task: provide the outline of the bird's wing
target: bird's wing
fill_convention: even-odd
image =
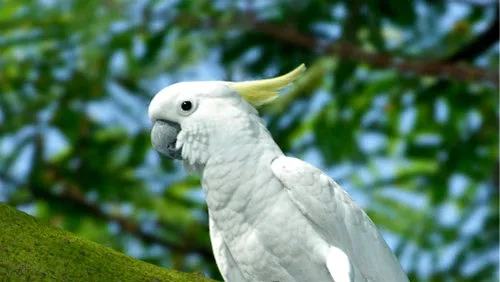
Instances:
[[[330,267],[333,260],[338,257],[339,251],[347,255],[349,265],[352,271],[359,272],[363,277],[355,277],[353,281],[374,281],[403,282],[408,280],[399,263],[371,220],[364,212],[349,196],[345,191],[328,176],[317,168],[298,159],[283,156],[274,160],[271,165],[273,172],[286,188],[289,196],[303,214],[313,225],[317,231],[334,249],[330,248],[333,252],[329,251],[327,256],[328,270],[332,272],[335,267]],[[342,276],[351,277],[358,273],[350,273]],[[340,275],[332,273],[332,278]]]

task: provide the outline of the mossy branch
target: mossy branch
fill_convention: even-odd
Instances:
[[[36,219],[5,204],[0,203],[0,277],[5,278],[9,281],[198,281],[215,281],[204,277],[202,273],[185,273],[160,267],[144,262],[133,259],[109,248],[81,238],[68,232],[39,223]]]

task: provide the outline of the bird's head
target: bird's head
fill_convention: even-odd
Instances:
[[[257,114],[256,107],[269,103],[277,98],[279,89],[284,88],[296,79],[306,68],[301,64],[298,68],[282,76],[274,78],[254,81],[236,82],[216,81],[194,82],[183,82],[174,84],[163,89],[153,97],[149,107],[149,117],[153,123],[153,127],[151,135],[153,147],[162,154],[170,158],[187,160],[191,163],[204,163],[208,159],[210,152],[209,148],[211,143],[223,144],[231,141],[232,133],[246,116]]]

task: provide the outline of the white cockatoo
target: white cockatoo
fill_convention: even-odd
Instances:
[[[403,282],[408,280],[399,263],[371,220],[340,186],[318,168],[298,159],[285,156],[273,139],[255,108],[273,101],[278,95],[278,91],[290,84],[306,69],[302,65],[289,73],[279,77],[255,81],[239,82],[214,81],[177,83],[163,89],[154,96],[149,107],[149,116],[153,123],[152,142],[155,149],[170,158],[183,160],[185,167],[190,171],[200,174],[209,214],[210,237],[216,262],[225,281],[233,282],[246,281],[295,281],[316,282],[320,281],[351,282],[369,281],[392,282]]]

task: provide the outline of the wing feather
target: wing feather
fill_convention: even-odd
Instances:
[[[399,263],[371,220],[340,186],[319,169],[298,159],[283,156],[274,160],[271,165],[273,172],[286,188],[289,196],[303,214],[315,227],[318,233],[332,246],[345,252],[353,268],[364,277],[356,277],[355,281],[372,281],[403,282],[408,280]]]

